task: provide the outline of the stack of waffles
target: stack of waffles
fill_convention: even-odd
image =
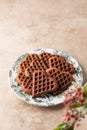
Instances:
[[[56,95],[68,88],[69,86],[72,82],[74,80],[72,74],[73,74],[75,70],[72,64],[66,61],[63,56],[51,54],[49,53],[45,53],[45,52],[38,55],[36,54],[30,54],[26,56],[22,62],[18,64],[18,73],[16,79],[17,82],[24,92],[28,94],[32,95],[32,97],[38,97],[44,94],[48,94],[49,93],[53,95]]]

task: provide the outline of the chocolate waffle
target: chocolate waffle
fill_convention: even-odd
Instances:
[[[47,68],[43,61],[43,59],[42,61],[39,57],[37,60],[33,60],[32,64],[31,62],[31,66],[32,66],[34,70],[46,70]]]
[[[18,74],[16,78],[16,80],[19,85],[21,85],[22,82],[26,79],[26,75],[22,72],[18,73]]]
[[[53,55],[51,54],[46,52],[42,52],[44,53],[41,53],[39,57],[41,58],[47,67],[48,69],[49,67],[49,62],[48,61],[51,56]]]
[[[28,62],[24,60],[23,62],[22,60],[22,62],[18,64],[18,72],[21,73],[19,72],[24,72],[27,67],[29,66]]]
[[[47,52],[44,52],[39,55],[39,56],[43,61],[47,67],[48,69],[49,67],[49,62],[48,62],[50,57],[56,56],[54,55]],[[58,55],[56,55],[58,57],[59,57],[64,60],[65,60],[62,56]]]
[[[24,61],[21,62],[18,66],[18,72],[24,72],[26,69],[27,68],[29,67],[32,61],[38,59],[40,57],[36,54],[30,54],[26,56],[24,60]]]
[[[61,72],[61,71],[56,68],[50,67],[52,68],[50,68],[46,70],[47,74],[53,78],[57,81],[58,81],[59,75]]]
[[[28,76],[32,76],[34,71],[36,70],[34,66],[29,66],[25,71],[25,75]]]
[[[50,92],[54,92],[55,91],[57,87],[57,83],[56,83],[55,79],[52,78],[48,76],[47,75],[45,71],[35,71],[33,74],[33,81],[32,94],[33,97],[37,97],[43,95],[41,94],[46,94]]]
[[[52,93],[55,95],[63,91],[68,88],[68,87],[72,82],[73,80],[74,82],[73,76],[68,72],[62,72],[58,75],[57,86],[57,90],[54,92]]]
[[[26,77],[23,81],[21,85],[22,90],[26,93],[28,94],[32,94],[32,84],[33,82],[31,77]]]
[[[40,57],[36,54],[30,54],[25,57],[25,62],[26,60],[29,65],[30,65],[32,61],[38,59]]]
[[[52,67],[60,69],[59,70],[68,72],[73,73],[75,70],[72,64],[68,62],[63,60],[59,57],[54,56],[50,58],[49,61],[49,66]]]
[[[39,60],[34,60],[31,64],[25,71],[25,75],[29,76],[32,75],[35,70],[45,70],[46,68],[46,67],[42,60],[37,61]]]
[[[33,60],[30,66],[26,69],[25,73],[27,76],[32,75],[35,70],[46,70],[47,68],[42,59],[38,58],[37,60]]]

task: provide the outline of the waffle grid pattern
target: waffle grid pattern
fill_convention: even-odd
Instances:
[[[48,77],[45,72],[41,71],[36,71],[34,74],[33,87],[33,97],[38,96],[36,95],[44,94],[48,92],[50,92],[56,89],[56,83],[54,79]]]
[[[49,59],[49,63],[50,67],[58,68],[58,69],[62,71],[66,71],[72,73],[74,72],[74,67],[72,66],[73,65],[68,62],[66,62],[60,58],[55,56],[56,57],[52,57]]]

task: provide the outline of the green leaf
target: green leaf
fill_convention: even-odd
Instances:
[[[74,127],[73,126],[69,126],[67,123],[63,123],[59,125],[53,130],[74,130]]]
[[[82,91],[83,89],[83,93],[85,97],[86,99],[87,97],[87,83],[83,86]]]
[[[81,106],[77,103],[72,103],[70,106],[70,108],[77,108]]]

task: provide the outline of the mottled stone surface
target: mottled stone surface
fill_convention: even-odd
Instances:
[[[0,89],[0,130],[53,130],[53,129],[56,125],[62,121],[63,109],[62,105],[54,106],[56,107],[44,108],[29,105],[18,99],[12,91],[9,86],[8,77],[8,73],[9,69],[13,63],[20,55],[32,50],[39,48],[49,48],[58,49],[66,52],[77,59],[80,63],[84,70],[84,83],[86,82],[87,78],[87,1],[85,0],[30,0],[0,0],[0,84],[1,82]],[[87,128],[87,116],[82,122],[82,123],[81,127],[75,129],[78,130],[86,130]]]

